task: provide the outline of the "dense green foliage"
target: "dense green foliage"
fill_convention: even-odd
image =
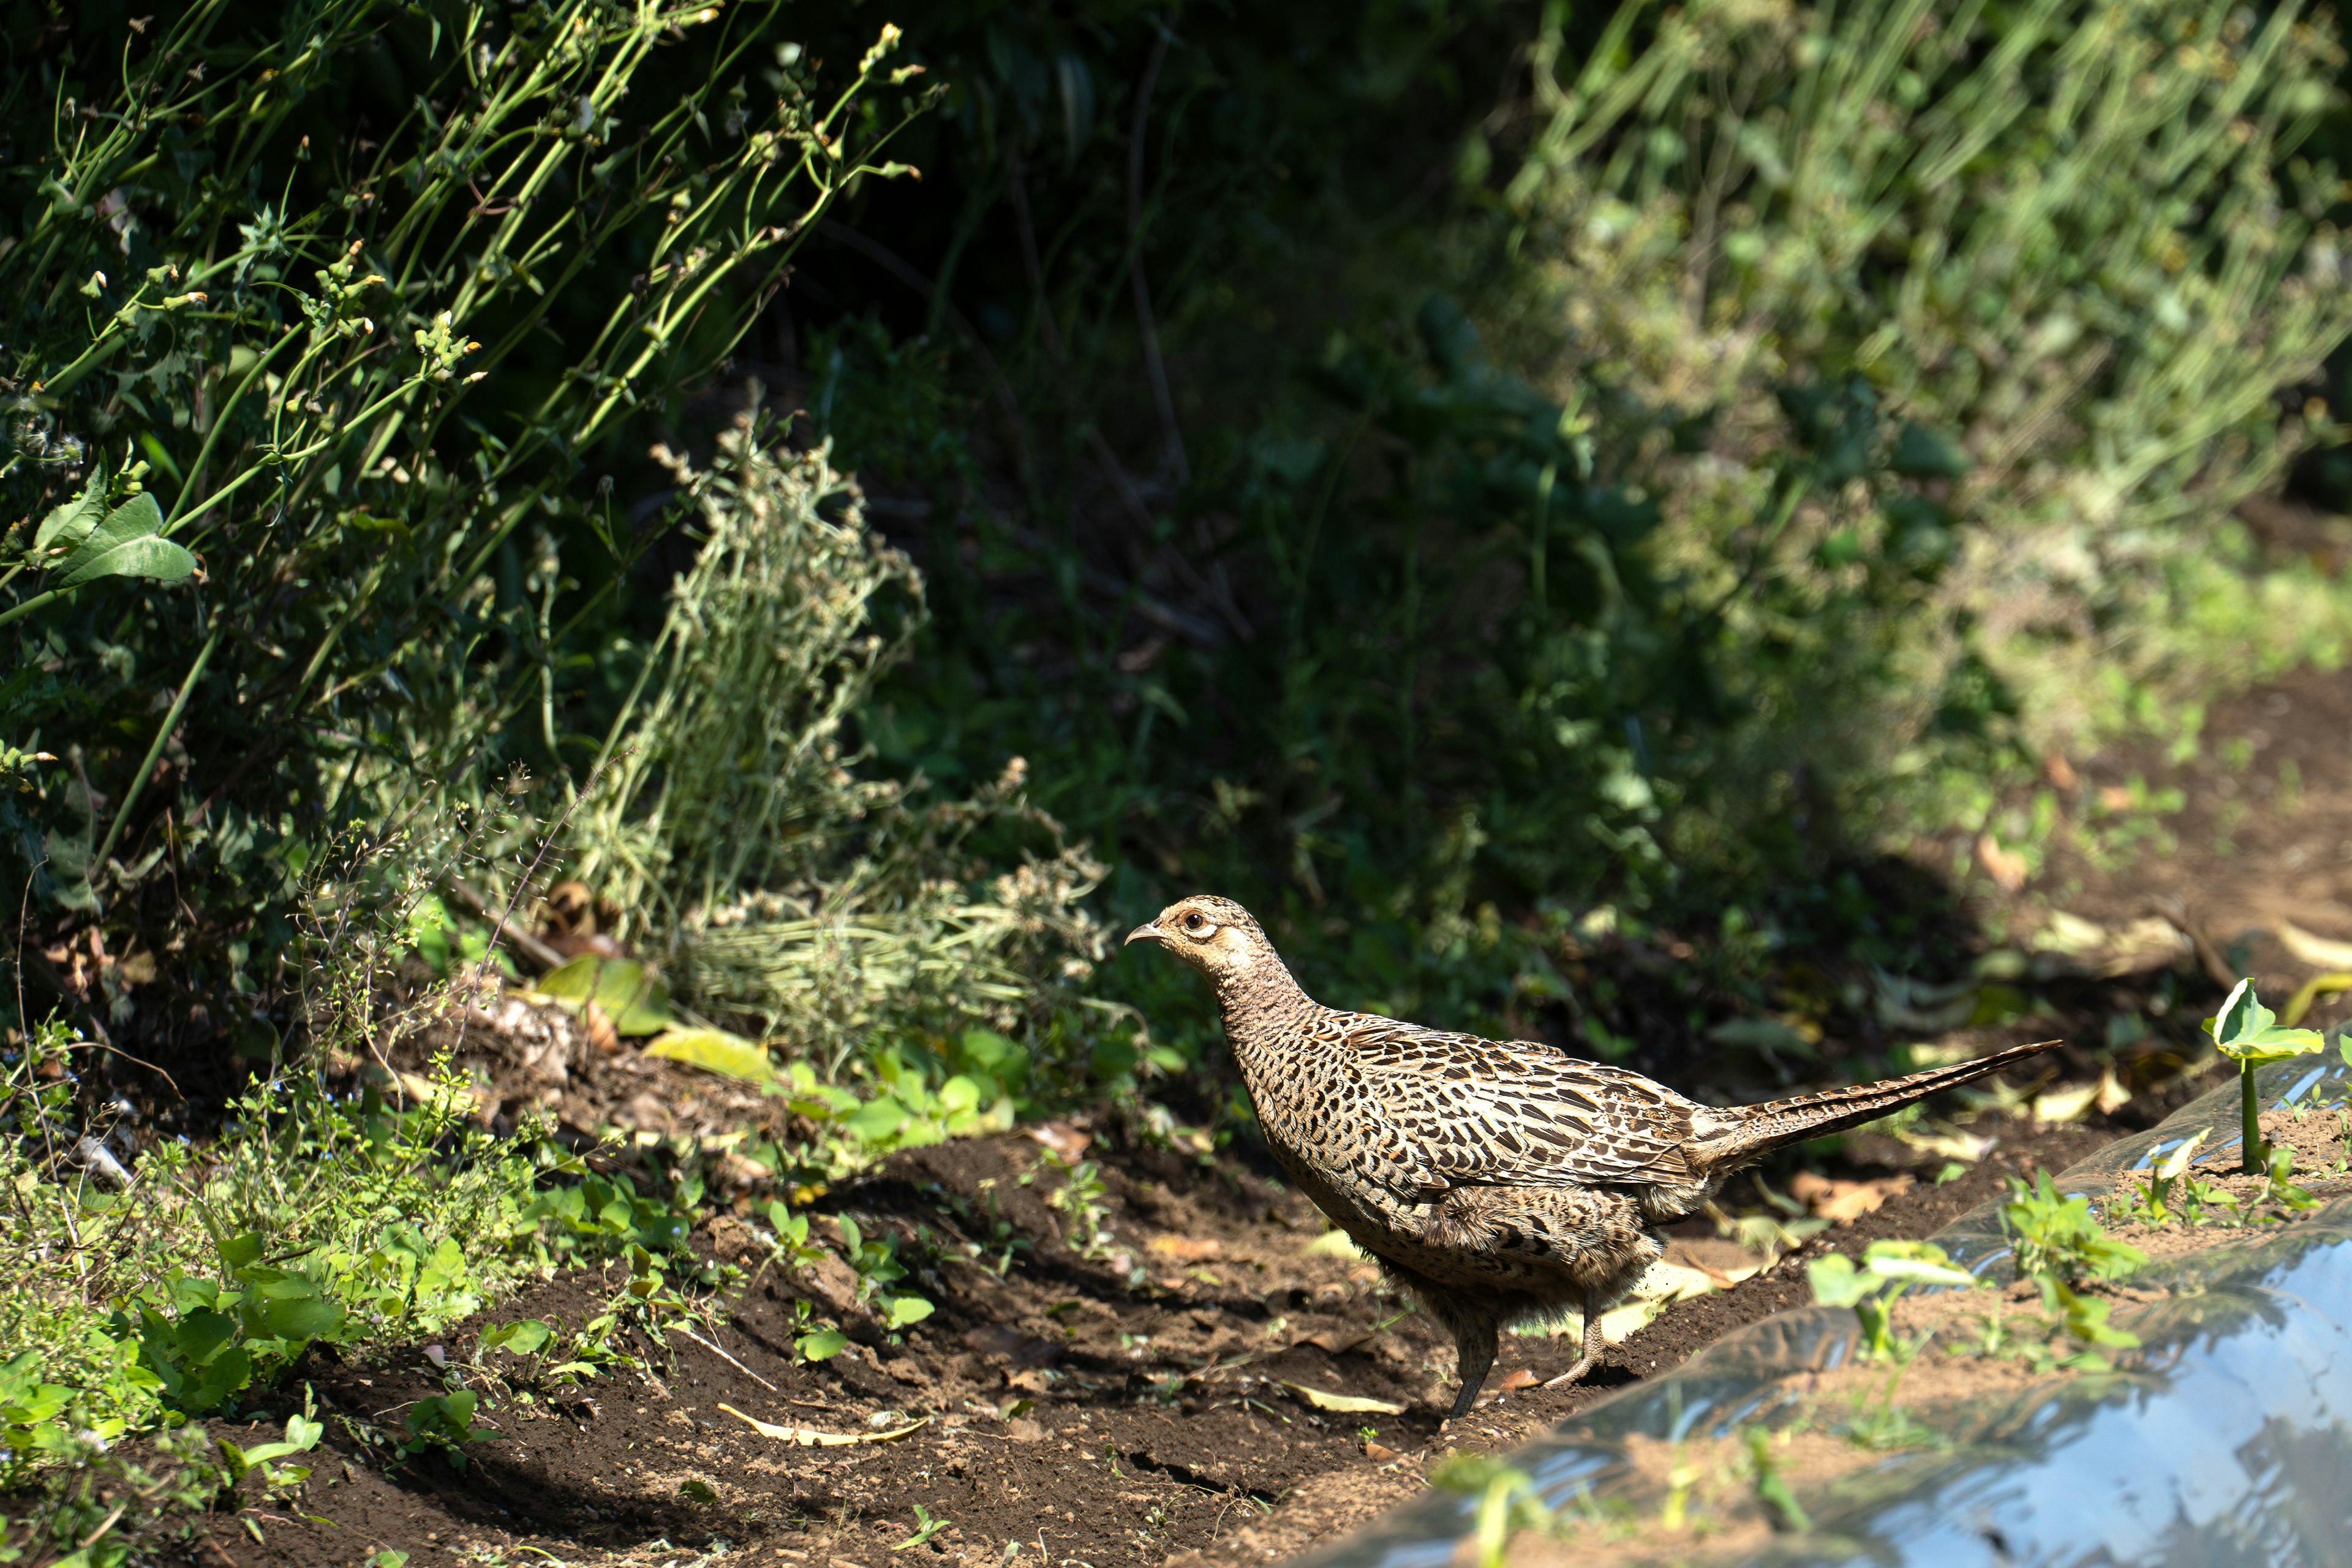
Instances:
[[[29,882],[28,997],[161,1047],[260,1056],[290,1018],[302,899],[352,899],[321,856],[353,834],[401,867],[385,897],[465,889],[496,910],[529,879],[578,873],[688,1005],[834,1074],[951,1070],[966,1030],[1014,1038],[1063,1086],[1136,1064],[1135,1006],[1188,1053],[1208,1021],[1181,976],[1099,962],[1110,922],[1206,884],[1262,908],[1314,985],[1339,999],[1461,1018],[1550,1005],[1598,1051],[1627,1048],[1608,976],[1564,977],[1568,945],[1662,922],[1698,943],[1682,1002],[1643,1026],[1683,1030],[1787,941],[1830,942],[1895,970],[1927,962],[1913,916],[1821,869],[1887,845],[2030,838],[2001,790],[2048,741],[2193,710],[2194,682],[2340,652],[2344,596],[2309,567],[2260,562],[2225,517],[2306,438],[2302,392],[2351,321],[2328,217],[2336,174],[2307,146],[2342,57],[2324,19],[2158,0],[1934,15],[1925,6],[1349,7],[918,6],[880,35],[847,10],[337,3],[286,13],[205,0],[125,35],[95,11],[60,18],[10,70],[6,280],[14,413],[0,716],[9,855]]]

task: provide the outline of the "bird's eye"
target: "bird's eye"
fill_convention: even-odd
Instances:
[[[1195,912],[1183,917],[1182,925],[1187,933],[1195,937],[1206,936],[1213,928],[1213,923],[1204,915]]]

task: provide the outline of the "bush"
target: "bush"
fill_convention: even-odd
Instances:
[[[975,1025],[1034,1038],[1066,1069],[1083,1004],[1075,989],[1106,952],[1101,924],[1076,906],[1100,881],[1101,868],[1023,798],[1024,763],[969,799],[922,803],[922,784],[857,778],[845,729],[921,622],[921,581],[906,558],[866,531],[854,489],[818,451],[795,457],[777,449],[754,398],[752,410],[719,440],[719,467],[706,470],[665,451],[692,516],[696,559],[672,587],[667,616],[615,719],[564,839],[569,867],[625,913],[621,930],[667,955],[684,998],[832,1074],[898,1040],[946,1038]],[[1002,843],[1024,837],[1045,855],[993,878],[971,840],[983,830]]]
[[[130,40],[119,82],[80,63],[114,60],[116,39],[57,34],[6,75],[10,122],[28,132],[6,174],[22,222],[0,242],[16,415],[1,486],[27,520],[6,535],[0,617],[16,653],[0,695],[9,780],[0,821],[59,960],[33,967],[34,996],[168,1047],[219,1037],[253,1061],[271,1054],[306,881],[352,826],[405,865],[411,897],[457,878],[529,910],[528,878],[576,850],[645,943],[690,971],[692,995],[835,1068],[898,1007],[938,1023],[1047,1028],[1044,997],[1097,941],[1071,907],[1096,875],[1008,785],[976,802],[916,810],[899,785],[858,784],[842,721],[920,615],[920,584],[904,561],[872,550],[836,476],[740,437],[723,474],[702,475],[648,436],[727,423],[711,382],[780,288],[794,248],[844,189],[909,173],[881,150],[928,102],[890,28],[830,73],[781,36],[778,5],[638,8],[599,0],[391,12],[347,0],[293,13],[209,0]],[[706,558],[663,544],[679,486],[718,541]]]
[[[2329,21],[2155,0],[1950,14],[1895,0],[1841,9],[1625,5],[1580,62],[1548,34],[1535,72],[1548,122],[1500,195],[1531,268],[1517,293],[1496,301],[1546,383],[1666,403],[1710,418],[1704,455],[1643,467],[1674,521],[1665,548],[1705,579],[1733,580],[1757,468],[1775,462],[1790,413],[1783,385],[1806,382],[1960,437],[1950,452],[1919,451],[1947,485],[1859,533],[1829,507],[1799,518],[1776,548],[1812,553],[1831,582],[1870,559],[1952,555],[1929,616],[1892,630],[1888,675],[1816,711],[1759,685],[1742,694],[1773,705],[1784,770],[1801,755],[1853,779],[1920,774],[1957,741],[1964,771],[1982,775],[1981,737],[2014,710],[2033,744],[2085,741],[2150,710],[2133,691],[2247,679],[2303,658],[2343,657],[2352,607],[2307,572],[2263,573],[2228,517],[2233,505],[2277,479],[2322,408],[2292,396],[2352,327],[2352,299],[2327,212],[2338,195],[2333,168],[2300,155],[2345,61]],[[1744,617],[1739,645],[1801,638],[1809,667],[1836,669],[1814,626]]]

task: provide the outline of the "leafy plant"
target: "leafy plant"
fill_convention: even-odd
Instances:
[[[2148,1262],[2146,1254],[2106,1235],[2093,1214],[2087,1196],[2060,1194],[2046,1170],[2037,1172],[2033,1183],[2010,1178],[2010,1198],[2000,1210],[2003,1225],[2011,1237],[2019,1276],[2041,1283],[2075,1284],[2086,1280],[2112,1281],[2127,1278]]]
[[[553,685],[582,632],[612,654],[610,608],[658,533],[614,514],[608,477],[634,423],[662,419],[740,344],[815,220],[848,183],[904,175],[880,151],[929,100],[887,27],[829,85],[795,52],[774,52],[774,0],[720,9],[571,0],[518,10],[467,3],[430,15],[339,0],[285,14],[236,0],[199,0],[142,35],[79,34],[97,19],[72,16],[0,77],[17,140],[0,175],[15,196],[4,259],[12,412],[0,488],[41,525],[0,536],[0,617],[24,667],[55,679],[5,684],[0,730],[77,760],[75,775],[11,805],[7,843],[49,907],[181,944],[184,1006],[254,987],[289,951],[302,871],[343,823],[431,801],[437,814],[470,798],[480,769],[527,757],[540,775],[564,771]]]
[[[1480,1568],[1501,1568],[1511,1534],[1518,1530],[1549,1531],[1558,1521],[1558,1513],[1545,1502],[1529,1475],[1498,1457],[1486,1454],[1454,1453],[1432,1470],[1428,1479],[1433,1487],[1478,1498],[1473,1535]]]
[[[1880,1240],[1868,1244],[1860,1268],[1841,1253],[1810,1261],[1806,1271],[1816,1304],[1853,1309],[1863,1331],[1865,1358],[1877,1360],[1912,1353],[1917,1348],[1901,1346],[1891,1331],[1894,1305],[1908,1289],[1919,1285],[1976,1289],[1984,1282],[1952,1263],[1940,1247],[1924,1241]]]
[[[919,1295],[890,1289],[909,1272],[898,1257],[898,1238],[890,1235],[868,1238],[847,1215],[836,1215],[845,1259],[858,1277],[860,1296],[870,1301],[885,1330],[897,1331],[925,1320],[936,1310],[932,1302]]]
[[[1742,1428],[1741,1436],[1746,1446],[1755,1493],[1776,1531],[1801,1532],[1811,1530],[1811,1521],[1781,1472],[1780,1458],[1772,1450],[1773,1434],[1764,1426],[1752,1425]]]
[[[2241,980],[2225,1000],[2220,1012],[2203,1025],[2221,1053],[2237,1063],[2241,1085],[2242,1127],[2241,1173],[2251,1175],[2263,1173],[2266,1168],[2268,1151],[2261,1132],[2255,1072],[2260,1066],[2320,1051],[2326,1043],[2319,1031],[2279,1026],[2273,1014],[2260,1003],[2250,980]]]
[[[895,1552],[911,1550],[929,1544],[940,1532],[950,1527],[952,1521],[943,1516],[933,1517],[921,1503],[915,1503],[914,1508],[917,1522],[913,1532],[905,1540],[898,1543],[891,1549]]]
[[[1044,1151],[1040,1162],[1062,1175],[1062,1183],[1045,1197],[1047,1206],[1064,1215],[1071,1226],[1064,1240],[1068,1248],[1087,1259],[1097,1259],[1108,1256],[1110,1247],[1107,1205],[1103,1202],[1108,1191],[1098,1164],[1087,1159],[1066,1160],[1053,1150]]]
[[[417,1400],[403,1416],[408,1437],[397,1450],[403,1458],[435,1450],[441,1452],[453,1467],[462,1471],[468,1467],[464,1446],[499,1436],[494,1428],[472,1426],[478,1396],[468,1389],[442,1395],[430,1396]]]
[[[2178,1216],[2196,1224],[2218,1190],[2195,1176],[2190,1168],[2210,1131],[2200,1131],[2168,1152],[2150,1167],[2145,1186],[2139,1188],[2134,1200],[2120,1211],[2125,1216],[2160,1228]]]
[[[311,1473],[308,1466],[277,1466],[274,1461],[314,1448],[324,1429],[322,1423],[299,1413],[286,1418],[284,1439],[243,1448],[225,1439],[215,1438],[226,1462],[232,1482],[255,1473],[265,1489],[297,1485]]]
[[[1577,48],[1566,15],[1548,16],[1534,70],[1546,123],[1503,191],[1542,287],[1505,305],[1523,343],[1554,342],[1560,383],[1593,375],[1611,390],[1708,414],[1710,455],[1742,464],[1777,426],[1776,385],[1810,369],[1826,408],[1852,375],[1923,431],[1913,450],[1949,483],[1889,516],[1888,554],[1919,549],[1950,566],[1889,666],[1914,671],[1909,687],[1860,693],[1885,720],[1831,735],[1877,746],[1874,767],[1912,752],[1905,776],[1936,782],[1933,758],[2016,713],[2038,738],[2124,721],[2122,695],[2262,658],[2294,658],[2341,637],[2342,607],[2318,584],[2286,572],[2250,590],[2235,571],[2227,509],[2276,476],[2317,410],[2281,420],[2273,398],[2311,373],[2352,324],[2327,214],[2334,174],[2309,148],[2345,56],[2333,33],[2299,12],[2222,16],[2193,0],[2058,1],[2011,13],[1937,12],[1916,0],[1772,10],[1626,0],[1589,48]],[[1657,482],[1705,531],[1685,548],[1716,552],[1719,467],[1661,468]],[[2192,643],[2191,596],[2233,627],[2232,641]],[[2263,605],[2300,595],[2311,612],[2292,626],[2262,626]],[[1827,552],[1841,522],[1827,514],[1801,537]],[[1727,550],[1708,569],[1727,579],[1741,568]]]

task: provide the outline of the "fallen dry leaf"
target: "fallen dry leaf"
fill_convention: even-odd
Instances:
[[[923,1417],[899,1428],[866,1434],[835,1434],[806,1427],[782,1426],[760,1420],[722,1403],[717,1408],[737,1417],[766,1436],[804,1447],[842,1447],[885,1443],[902,1439],[929,1424],[929,1416]]]
[[[1790,1194],[1806,1203],[1812,1214],[1843,1226],[1881,1206],[1889,1198],[1908,1191],[1914,1184],[1914,1178],[1906,1173],[1862,1182],[1827,1178],[1811,1171],[1798,1173],[1790,1183]]]
[[[1193,1237],[1171,1235],[1154,1237],[1147,1244],[1147,1251],[1184,1262],[1197,1262],[1217,1258],[1222,1253],[1222,1243],[1215,1237]]]
[[[1368,1459],[1376,1464],[1383,1464],[1399,1458],[1397,1451],[1373,1441],[1367,1441],[1361,1449]]]
[[[1093,1141],[1092,1134],[1074,1122],[1053,1122],[1036,1125],[1024,1129],[1025,1135],[1066,1162],[1076,1161],[1083,1155]]]
[[[2100,1086],[2096,1084],[2062,1087],[2042,1092],[2033,1099],[2032,1107],[2034,1119],[2042,1123],[2059,1124],[2078,1121],[2087,1114],[2100,1097]]]
[[[2322,937],[2283,920],[2274,930],[2280,942],[2297,960],[2314,968],[2336,971],[2352,970],[2352,942]]]
[[[1295,1383],[1283,1382],[1282,1385],[1298,1394],[1318,1408],[1337,1413],[1399,1415],[1406,1408],[1402,1404],[1330,1392]]]
[[[1510,1393],[1535,1385],[1538,1380],[1536,1374],[1529,1369],[1520,1368],[1513,1371],[1503,1379],[1498,1387],[1499,1393]]]
[[[1298,1345],[1311,1346],[1335,1355],[1348,1352],[1370,1342],[1374,1336],[1369,1332],[1334,1332],[1330,1331],[1319,1331],[1297,1342]]]
[[[2006,891],[2016,891],[2023,886],[2028,874],[2028,864],[2022,856],[2003,847],[1990,832],[1980,835],[1976,845],[1976,853],[1979,865],[1997,885]]]

